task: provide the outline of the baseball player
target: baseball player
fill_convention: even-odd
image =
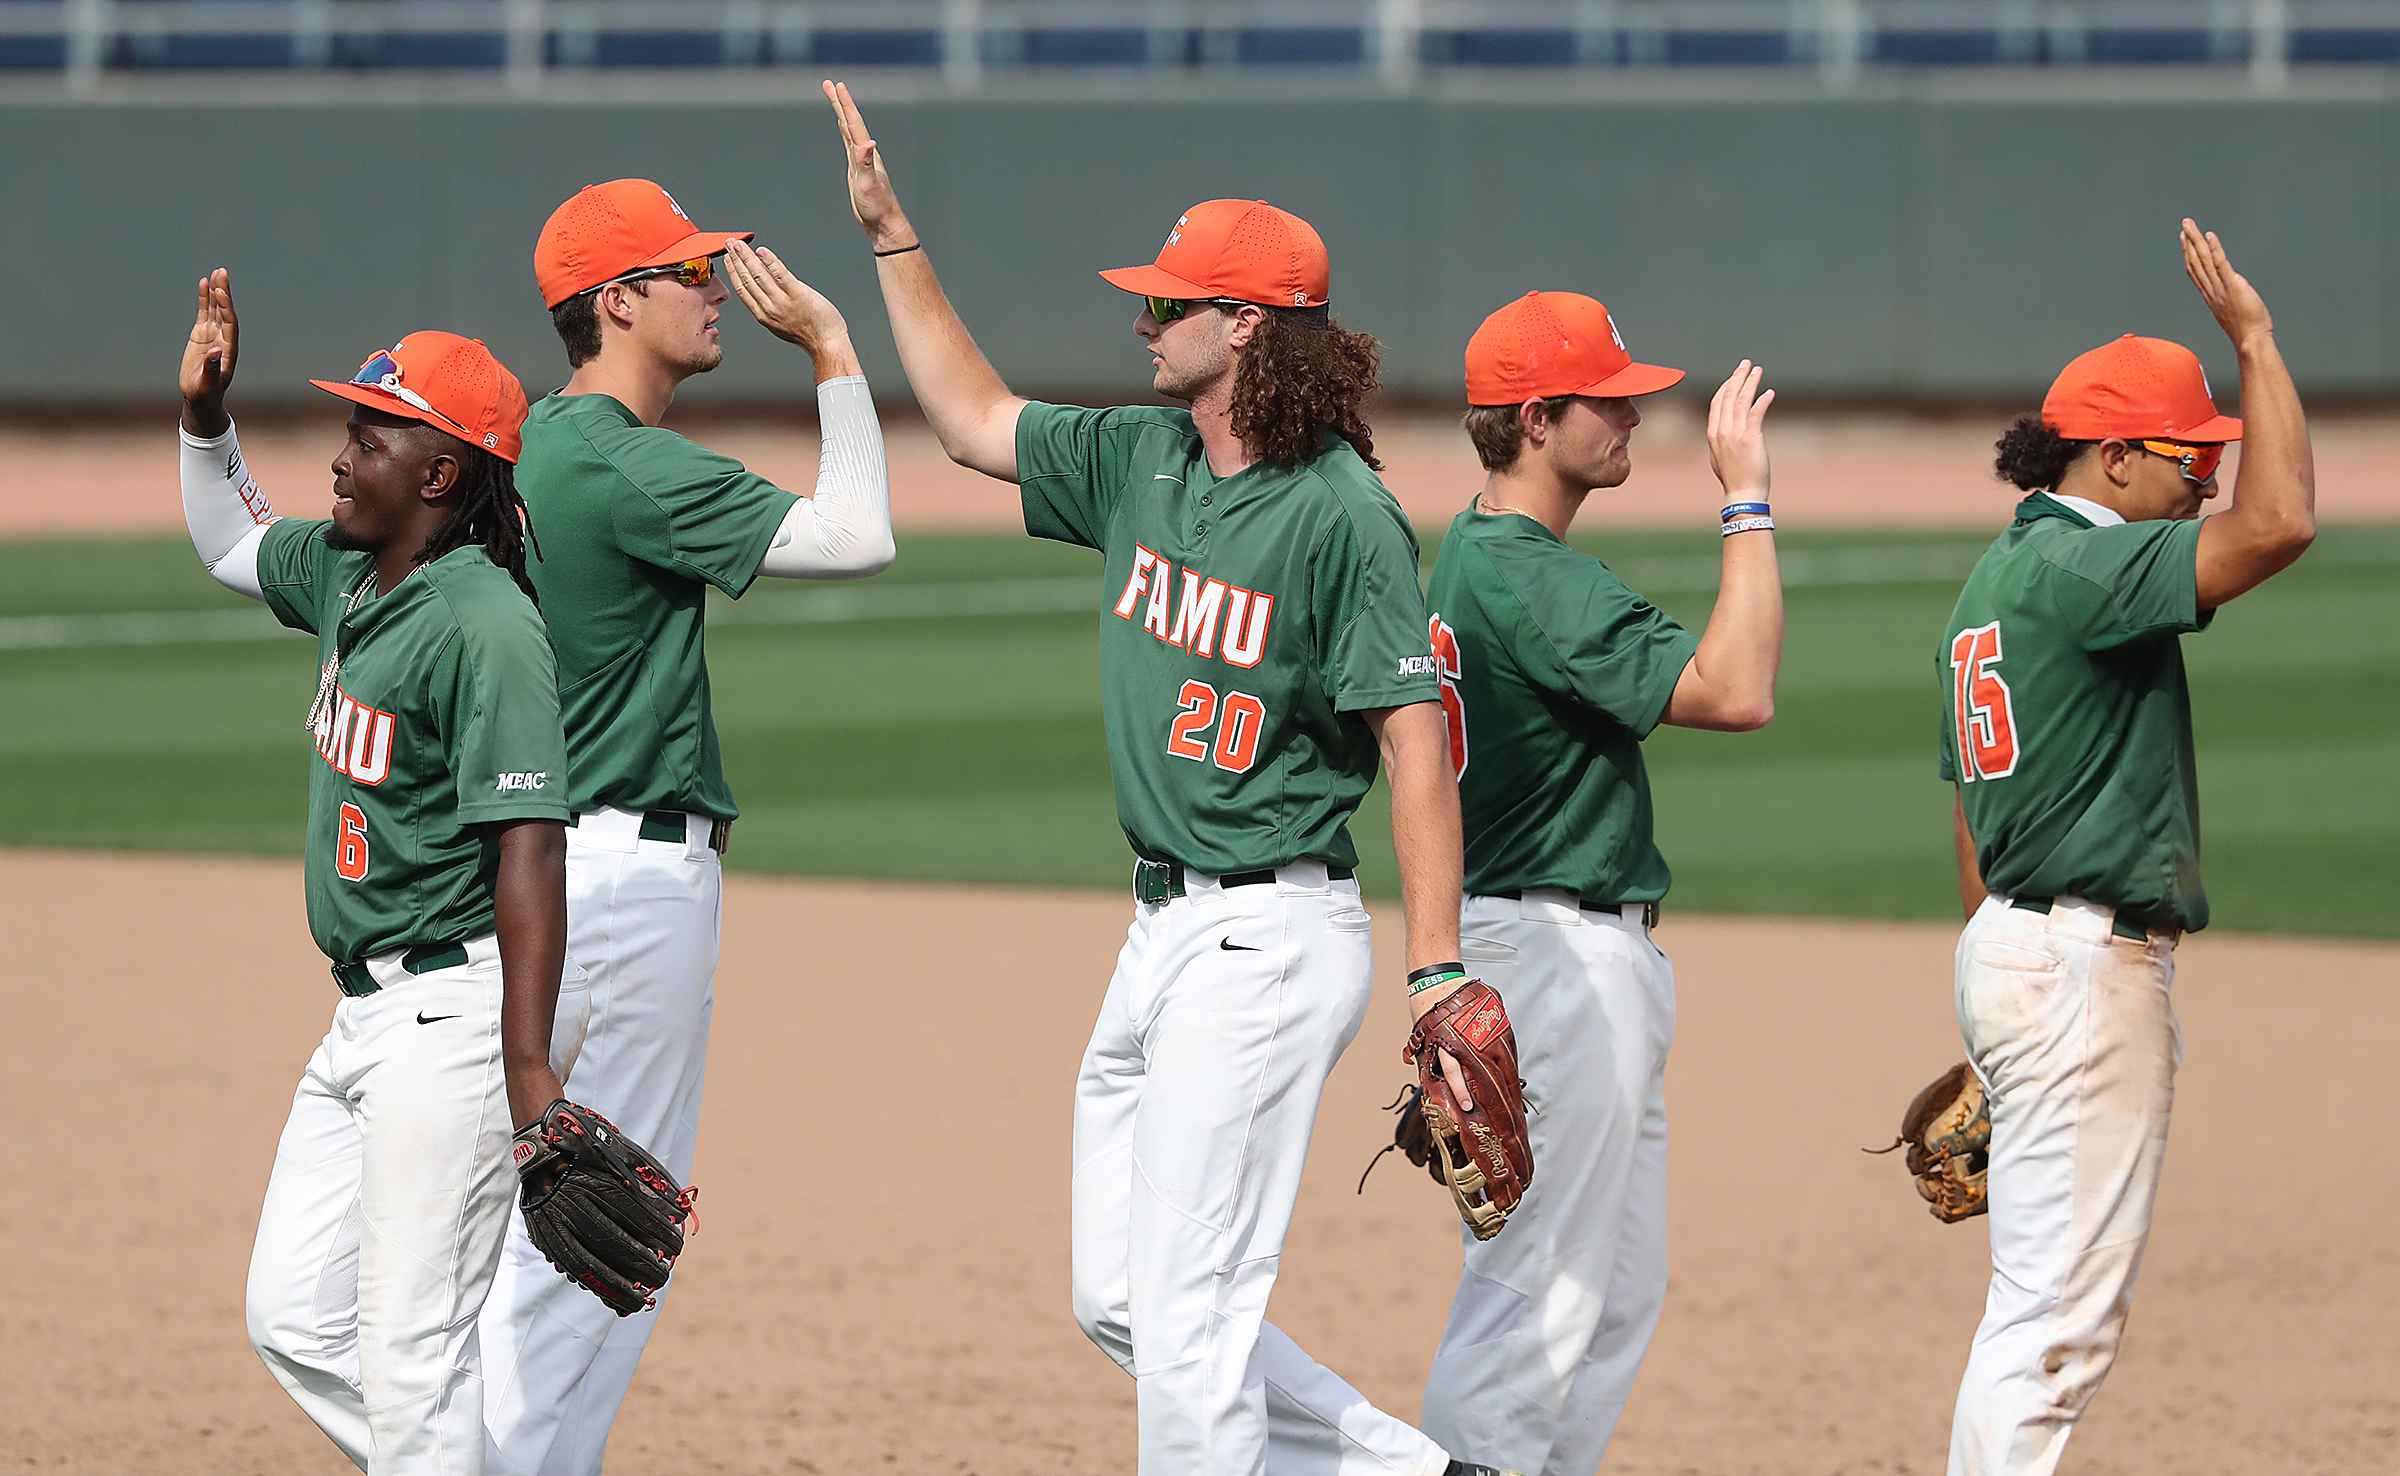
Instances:
[[[2179,636],[2206,628],[2215,609],[2293,563],[2313,539],[2313,465],[2304,418],[2262,298],[2230,265],[2220,242],[2182,221],[2184,266],[2239,357],[2242,419],[2219,416],[2197,357],[2174,343],[2128,335],[2074,359],[2050,388],[2039,417],[2021,419],[1999,440],[1998,473],[2028,494],[1962,589],[1938,658],[1946,693],[1940,771],[1957,784],[1956,841],[1965,926],[1956,952],[1956,1009],[1970,1060],[1988,1090],[1991,1283],[1959,1392],[1949,1457],[1950,1476],[2047,1476],[2114,1359],[2128,1313],[2163,1159],[2181,1038],[2171,1001],[2175,941],[2209,920],[2200,878],[2194,747]],[[2233,505],[2203,519],[2226,442],[2245,440]]]
[[[1667,1284],[1665,1058],[1676,1027],[1672,968],[1650,933],[1671,878],[1652,836],[1652,805],[1640,744],[1657,724],[1745,732],[1770,721],[1784,618],[1772,531],[1761,371],[1745,361],[1714,395],[1707,429],[1712,463],[1724,489],[1721,590],[1704,633],[1697,638],[1563,538],[1588,495],[1626,482],[1637,398],[1676,385],[1683,371],[1633,362],[1606,307],[1581,293],[1530,292],[1487,317],[1466,347],[1467,431],[1487,474],[1481,491],[1454,521],[1436,560],[1427,600],[1463,814],[1466,871],[1460,942],[1465,965],[1501,989],[1518,1021],[1537,1175],[1500,1236],[1465,1240],[1465,1268],[1428,1380],[1422,1423],[1429,1436],[1474,1460],[1546,1476],[1588,1476],[1600,1464],[1659,1316]]]
[[[1260,201],[1210,200],[1179,218],[1154,264],[1101,273],[1144,304],[1134,320],[1161,394],[1189,408],[1092,410],[1032,403],[1009,394],[948,304],[846,88],[827,83],[849,152],[851,202],[870,238],[903,365],[933,427],[953,460],[1020,486],[1028,533],[1101,550],[1100,680],[1119,818],[1135,853],[1136,912],[1084,1057],[1075,1097],[1071,1272],[1076,1315],[1089,1337],[1137,1379],[1139,1468],[1149,1476],[1321,1476],[1458,1471],[1443,1449],[1374,1406],[1263,1320],[1325,1077],[1361,1025],[1371,990],[1370,919],[1361,907],[1347,822],[1382,762],[1388,767],[1418,1015],[1463,984],[1456,958],[1457,813],[1408,523],[1379,481],[1359,403],[1374,386],[1375,342],[1331,321],[1326,249],[1305,221]]]
[[[365,1471],[473,1476],[485,1467],[474,1329],[512,1214],[511,1126],[530,1123],[563,1094],[550,1054],[564,958],[565,754],[552,653],[525,578],[521,508],[511,481],[526,405],[517,381],[478,341],[422,331],[369,358],[350,382],[311,381],[353,404],[327,520],[278,519],[247,471],[223,400],[235,370],[238,330],[227,274],[206,278],[181,368],[183,497],[193,544],[217,580],[320,639],[321,674],[306,716],[320,762],[311,766],[305,872],[309,923],[343,997],[297,1088],[266,1193],[246,1291],[249,1335],[271,1372],[346,1455]]]
[[[550,622],[569,757],[567,885],[571,951],[589,975],[589,1019],[572,1076],[576,1097],[654,1152],[679,1182],[690,1182],[719,946],[721,854],[737,810],[723,774],[710,706],[702,623],[708,586],[738,598],[757,576],[847,578],[877,573],[894,559],[884,450],[874,409],[841,313],[745,234],[698,230],[659,184],[627,178],[585,188],[554,211],[535,245],[535,275],[574,372],[566,387],[531,407],[518,479],[544,548],[532,573]],[[553,1270],[518,1226],[482,1321],[486,1409],[495,1469],[532,1476],[597,1476],[607,1435],[658,1314],[624,1318]],[[680,383],[720,362],[719,313],[732,294],[769,330],[812,356],[824,445],[814,495],[802,498],[659,425]]]

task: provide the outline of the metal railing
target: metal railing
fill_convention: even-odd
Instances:
[[[111,74],[207,71],[458,70],[494,73],[531,92],[553,73],[615,67],[900,69],[970,89],[999,74],[1316,70],[1365,76],[1402,89],[1438,73],[1724,68],[1811,70],[1837,88],[1868,72],[1914,68],[2178,66],[2241,70],[2261,89],[2282,87],[2295,66],[2400,66],[2400,0],[0,0],[0,75],[60,74],[70,91],[94,91]]]

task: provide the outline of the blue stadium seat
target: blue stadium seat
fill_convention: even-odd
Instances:
[[[2400,22],[2387,29],[2344,28],[2295,29],[2289,36],[2288,59],[2295,63],[2400,63]]]
[[[1745,31],[1727,30],[1670,32],[1665,38],[1665,61],[1672,66],[1774,66],[1793,61],[1790,33],[1783,31]]]
[[[1549,67],[1573,65],[1578,59],[1576,33],[1565,30],[1459,30],[1426,32],[1423,37],[1422,58],[1426,64],[1478,67]],[[1594,60],[1616,61],[1618,55],[1616,36],[1612,33],[1606,36],[1607,55]]]
[[[936,67],[941,63],[941,36],[936,32],[925,30],[849,30],[816,32],[808,60],[815,64],[829,66],[897,66]]]
[[[1363,33],[1355,28],[1268,29],[1250,28],[1238,31],[1234,55],[1244,65],[1303,65],[1330,66],[1359,64],[1368,53]]]

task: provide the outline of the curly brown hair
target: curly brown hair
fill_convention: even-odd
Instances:
[[[2066,439],[2042,422],[2038,416],[2023,416],[2013,423],[1996,442],[1995,470],[1998,477],[2026,491],[2043,491],[2056,489],[2071,464],[2096,442]]]
[[[1382,470],[1359,406],[1379,389],[1380,344],[1371,335],[1346,331],[1329,317],[1313,317],[1315,310],[1270,309],[1238,359],[1229,407],[1231,428],[1247,447],[1268,463],[1291,465],[1315,456],[1328,429],[1349,443],[1372,470]]]

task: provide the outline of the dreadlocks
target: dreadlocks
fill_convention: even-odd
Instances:
[[[1230,406],[1231,428],[1264,462],[1293,465],[1315,455],[1328,429],[1349,443],[1371,469],[1380,470],[1368,426],[1359,412],[1361,403],[1379,388],[1379,345],[1371,335],[1344,330],[1321,310],[1270,309],[1237,362]]]
[[[458,548],[480,544],[493,563],[507,571],[537,608],[540,601],[526,571],[526,550],[530,540],[534,558],[540,559],[538,540],[533,539],[528,510],[514,487],[513,465],[489,451],[460,442],[458,456],[460,474],[455,489],[459,500],[448,518],[437,527],[414,559],[415,565],[427,564]]]

